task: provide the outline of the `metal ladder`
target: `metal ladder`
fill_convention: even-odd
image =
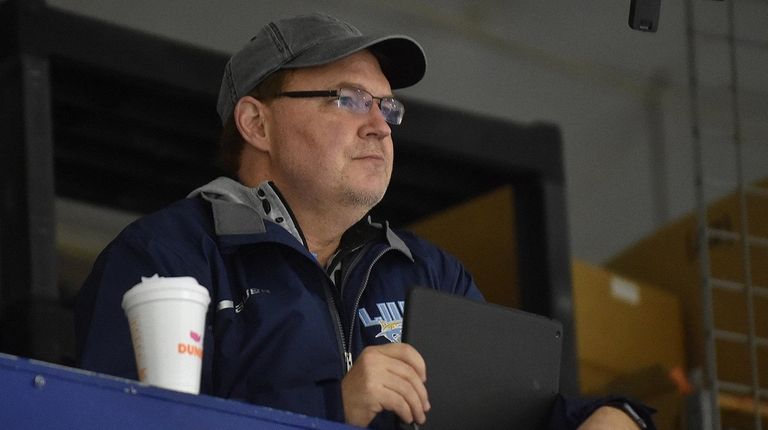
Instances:
[[[745,146],[750,144],[744,140],[740,107],[739,65],[737,55],[741,41],[736,38],[735,9],[738,5],[736,0],[721,2],[685,0],[691,123],[693,145],[696,201],[698,217],[697,244],[700,264],[701,298],[704,333],[705,361],[703,380],[698,402],[698,421],[690,426],[707,430],[719,430],[723,429],[722,412],[724,395],[739,396],[749,407],[753,429],[762,430],[764,426],[761,410],[768,407],[768,388],[760,385],[760,374],[768,372],[768,368],[759,368],[759,356],[768,357],[768,338],[759,336],[755,310],[757,300],[768,300],[768,287],[755,285],[753,278],[756,270],[768,271],[768,267],[753,268],[753,252],[768,250],[768,237],[762,237],[750,231],[750,202],[763,199],[762,203],[768,206],[768,189],[751,185],[745,171]],[[728,83],[727,100],[718,99],[720,106],[707,105],[701,98],[702,59],[709,64],[719,59],[729,66],[723,76]],[[717,298],[722,298],[724,294],[741,294],[743,298],[746,326],[744,331],[720,328],[716,319]],[[745,381],[726,380],[721,375],[725,363],[718,363],[718,349],[727,344],[745,346],[749,363],[726,363],[730,365],[748,366],[750,377]],[[712,199],[708,193],[717,188],[734,193],[738,214],[732,222],[720,223],[710,217]],[[729,279],[714,273],[712,263],[713,247],[727,243],[740,262],[739,274]],[[702,19],[695,7],[720,8],[727,17],[726,31],[722,34],[703,33],[695,24]],[[714,147],[716,152],[732,151],[733,163],[733,178],[724,178],[727,172],[721,168],[711,169],[705,155]],[[702,113],[705,109],[728,112],[729,120],[725,129],[705,126],[710,121],[702,121]],[[719,38],[720,49],[701,49],[703,44],[716,43]],[[768,29],[768,2],[764,2],[765,24]],[[718,58],[711,58],[719,52]]]

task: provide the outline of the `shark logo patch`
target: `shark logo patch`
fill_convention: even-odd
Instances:
[[[386,302],[375,304],[380,314],[372,319],[366,309],[362,308],[358,310],[359,317],[362,323],[366,327],[378,326],[380,330],[376,337],[383,337],[392,343],[397,343],[401,342],[402,327],[404,308],[404,301]]]

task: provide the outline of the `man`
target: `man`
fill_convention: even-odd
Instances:
[[[408,287],[422,285],[481,300],[482,296],[460,262],[419,238],[365,218],[370,209],[382,199],[390,180],[393,162],[391,127],[402,122],[404,106],[392,96],[392,89],[413,85],[423,77],[427,63],[419,44],[404,36],[366,37],[349,24],[318,14],[275,21],[265,27],[227,63],[217,107],[225,129],[221,142],[223,163],[236,180],[222,177],[198,189],[186,199],[131,225],[101,254],[82,289],[78,305],[78,354],[83,368],[136,379],[127,322],[119,306],[122,295],[143,276],[193,276],[211,292],[212,304],[207,317],[201,392],[374,428],[393,428],[396,416],[404,422],[425,423],[430,406],[425,386],[426,366],[418,351],[399,341],[399,320]],[[638,428],[628,415],[618,409],[594,404],[580,410],[568,409],[561,414],[582,421],[581,415],[596,410],[582,428]]]

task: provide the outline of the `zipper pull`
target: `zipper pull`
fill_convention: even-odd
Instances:
[[[346,371],[348,372],[350,371],[353,364],[352,356],[351,352],[345,352],[347,351],[344,352],[346,364]]]

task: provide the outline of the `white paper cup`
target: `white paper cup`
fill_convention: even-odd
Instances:
[[[207,289],[199,285],[193,277],[180,277],[164,278],[156,275],[150,278],[142,277],[142,282],[136,285],[124,294],[122,304],[129,322],[139,379],[143,382],[165,388],[195,394],[199,394],[203,351],[203,340],[206,312],[210,299]]]

